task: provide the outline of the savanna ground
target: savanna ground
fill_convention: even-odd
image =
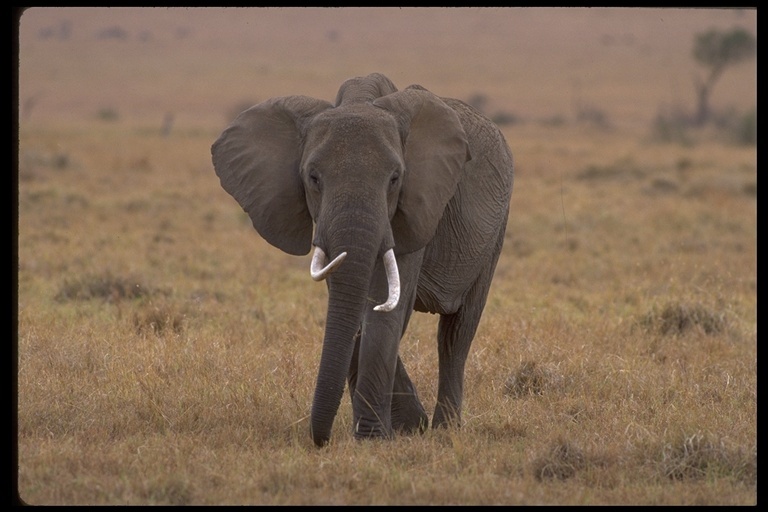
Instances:
[[[26,11],[19,28],[18,287],[16,358],[18,497],[28,504],[621,504],[749,505],[757,503],[756,145],[743,137],[743,121],[756,104],[755,60],[727,69],[713,91],[712,107],[725,122],[693,131],[665,115],[694,108],[693,78],[703,73],[690,56],[694,33],[742,26],[756,35],[756,11],[641,9],[45,9]],[[386,73],[401,88],[416,82],[439,94],[471,101],[498,120],[516,158],[516,178],[507,236],[486,310],[467,363],[463,427],[386,441],[354,442],[348,396],[342,402],[330,446],[317,450],[310,441],[307,423],[325,317],[325,286],[309,280],[308,258],[287,256],[260,239],[244,213],[219,185],[210,163],[210,144],[242,107],[277,95],[305,94],[332,100],[343,79],[375,71]],[[415,315],[400,347],[403,359],[430,413],[436,396],[435,316]]]

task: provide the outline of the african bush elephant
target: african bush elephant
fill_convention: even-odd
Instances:
[[[327,444],[347,381],[351,395],[355,438],[392,437],[395,431],[424,432],[429,420],[397,352],[413,310],[439,314],[438,335],[439,378],[433,428],[460,423],[465,363],[486,299],[504,238],[513,181],[513,159],[507,144],[495,124],[459,100],[438,97],[417,84],[399,91],[387,77],[376,73],[344,81],[334,103],[303,96],[275,97],[245,110],[226,128],[212,147],[212,161],[222,186],[249,215],[256,230],[269,243],[292,255],[305,255],[315,246],[310,268],[314,280],[327,280],[328,304],[322,352],[311,411],[310,432],[316,446]]]

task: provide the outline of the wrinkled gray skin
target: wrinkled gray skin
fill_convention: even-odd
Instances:
[[[417,85],[400,91],[381,73],[347,80],[341,87],[334,104],[302,95],[272,98],[241,113],[212,146],[213,165],[222,185],[249,215],[256,230],[271,244],[292,255],[306,255],[313,245],[322,249],[330,261],[345,250],[349,255],[327,279],[329,297],[324,340],[311,413],[310,433],[317,446],[326,445],[347,382],[351,394],[355,438],[390,437],[397,431],[424,432],[429,420],[397,351],[413,310],[440,314],[438,330],[439,377],[437,401],[432,422],[433,428],[460,424],[465,363],[486,299],[504,238],[513,180],[513,156],[496,125],[461,101],[438,97]],[[393,247],[402,284],[399,303],[390,313],[372,310],[388,298],[388,286],[381,256]]]

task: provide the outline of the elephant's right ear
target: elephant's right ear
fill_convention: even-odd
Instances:
[[[289,254],[298,255],[307,254],[311,248],[312,220],[306,204],[303,187],[299,173],[302,149],[302,132],[308,121],[320,112],[333,106],[328,102],[304,96],[289,96],[271,99],[256,105],[241,113],[223,132],[211,148],[213,165],[223,188],[233,196],[250,217],[254,227],[265,240]]]

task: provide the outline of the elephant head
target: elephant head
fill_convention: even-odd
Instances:
[[[311,273],[315,280],[327,279],[329,296],[323,347],[311,412],[311,434],[317,446],[327,443],[343,393],[354,347],[354,340],[371,300],[370,288],[377,261],[384,257],[390,289],[386,302],[374,308],[383,314],[398,307],[413,307],[409,304],[399,304],[397,256],[420,250],[432,239],[447,203],[454,194],[469,153],[467,138],[457,114],[435,95],[416,86],[399,92],[388,78],[378,74],[348,80],[340,88],[335,104],[305,96],[289,96],[270,99],[241,113],[212,145],[212,163],[223,187],[249,215],[256,230],[269,243],[291,255],[304,255],[314,246]]]

